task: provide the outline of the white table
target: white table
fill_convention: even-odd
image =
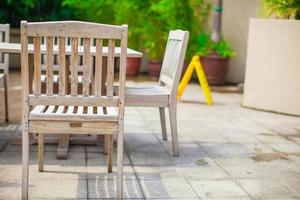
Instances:
[[[70,139],[69,135],[61,135],[58,143],[57,156],[60,159],[67,159],[68,154],[68,150]],[[21,44],[19,43],[10,43],[0,42],[0,53],[19,54],[21,53]],[[34,48],[32,44],[28,44],[29,62],[29,68],[30,76],[34,75],[33,74],[33,58]],[[71,140],[71,142],[78,144],[98,144],[100,139],[95,140],[81,138],[82,139],[76,140]],[[143,55],[142,53],[128,48],[127,51],[127,57],[142,57]],[[96,48],[92,46],[91,45],[90,52],[91,56],[95,56],[96,54]],[[71,46],[66,46],[66,50],[65,54],[68,56],[71,55]],[[115,57],[120,57],[120,48],[116,46],[115,51]],[[102,53],[104,57],[108,55],[108,49],[107,47],[103,47]],[[56,44],[53,48],[53,54],[56,55],[60,52],[58,52],[58,47]],[[46,49],[45,45],[41,45],[41,54],[46,54]],[[78,55],[83,55],[83,47],[79,46],[78,51]],[[103,66],[103,73],[101,74],[105,75],[106,73],[106,68],[107,67]],[[32,139],[31,143],[35,143],[33,136]],[[50,140],[49,143],[51,143],[55,142],[55,140]],[[103,82],[102,85],[106,85]],[[32,80],[32,77],[29,79]],[[105,80],[103,77],[103,81]]]
[[[0,42],[0,53],[20,54],[21,52],[21,44],[19,43],[10,43]],[[142,53],[129,48],[127,48],[127,57],[142,57],[143,55]],[[95,46],[91,46],[90,51],[91,56],[95,56],[96,54],[96,48]],[[29,44],[28,46],[28,50],[29,54],[33,54],[34,52],[34,48],[32,44]],[[67,55],[71,55],[71,46],[66,46],[66,50],[65,54]],[[115,49],[115,57],[119,57],[120,55],[120,49],[121,48],[117,47]],[[53,55],[58,54],[58,45],[55,45],[53,48]],[[108,49],[107,47],[103,47],[103,56],[107,56],[108,54]],[[42,54],[46,54],[46,49],[45,45],[41,45],[41,52]],[[79,46],[78,51],[78,55],[83,55],[83,47],[81,46]]]

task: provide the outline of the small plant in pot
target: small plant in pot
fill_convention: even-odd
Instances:
[[[209,84],[214,85],[222,85],[225,83],[225,79],[229,68],[229,59],[236,55],[235,54],[228,42],[227,42],[222,38],[219,42],[215,43],[210,37],[208,34],[204,33],[200,33],[196,39],[196,41],[199,47],[197,54],[200,56],[201,62],[206,75],[207,81],[208,79]]]
[[[145,50],[147,54],[148,58],[148,68],[149,74],[151,78],[156,79],[159,77],[161,69],[163,56],[164,56],[165,45],[168,32],[167,32],[156,27],[162,26],[156,23],[159,23],[158,20],[154,20],[150,22],[145,26],[145,30],[146,34],[144,35],[145,39]]]
[[[161,69],[162,63],[162,59],[164,52],[164,47],[165,41],[156,41],[152,42],[150,41],[146,43],[146,50],[148,57],[149,61],[148,62],[148,68],[150,77],[156,79],[159,77]],[[159,38],[155,39],[158,40]],[[162,40],[164,39],[162,38],[161,38]]]

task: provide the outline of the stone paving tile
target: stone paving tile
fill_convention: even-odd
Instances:
[[[251,150],[246,147],[242,144],[238,143],[200,143],[201,147],[210,157],[215,158],[237,157],[242,158],[247,158],[252,152]]]
[[[230,180],[190,180],[189,182],[197,193],[200,198],[232,198],[232,197],[236,198],[240,198],[249,197],[249,195],[237,184],[234,181]]]
[[[180,198],[178,199],[189,198],[197,198],[196,194],[186,180],[182,179],[159,179],[157,180],[140,180],[141,187],[144,195],[145,195],[145,198],[149,198],[159,199],[170,198],[175,199]]]
[[[107,163],[107,155],[103,154],[104,153],[87,152],[87,165],[106,165]],[[129,159],[127,155],[127,154],[124,153],[123,156],[123,164],[126,165],[131,164],[129,163]],[[117,151],[113,152],[113,165],[116,165],[117,160],[117,156],[116,152]]]
[[[4,180],[0,179],[0,198],[1,200],[20,199],[21,195],[21,181],[11,180]],[[29,189],[29,198],[31,198],[31,186]]]
[[[176,167],[158,166],[160,167],[152,166],[134,166],[134,171],[136,174],[138,179],[140,180],[144,180],[169,179],[184,179],[184,176],[178,171]]]
[[[57,180],[49,179],[47,180],[39,180],[31,181],[30,184],[32,188],[32,193],[31,195],[33,199],[47,198],[50,199],[87,199],[87,180],[63,180],[65,179]]]
[[[87,179],[91,180],[102,179],[106,180],[111,179],[116,179],[117,176],[116,171],[117,173],[116,165],[113,166],[113,172],[111,173],[107,173],[107,166],[105,165],[88,165],[86,169],[87,171]],[[126,179],[136,179],[136,177],[132,166],[130,165],[123,165],[123,178]]]
[[[161,147],[160,149],[146,148],[136,148],[136,149],[131,151],[130,153],[130,157],[133,166],[139,165],[140,167],[141,165],[148,166],[171,166],[174,164],[173,163],[168,153],[165,152]]]
[[[210,158],[206,158],[204,159],[196,160],[197,164],[196,166],[190,165],[192,166],[181,166],[177,168],[178,170],[186,179],[191,180],[212,180],[229,179],[230,177],[229,175]]]
[[[0,139],[0,152],[4,150],[8,142],[5,140],[1,141]]]
[[[272,176],[274,173],[278,173],[278,169],[276,167],[272,166],[267,163],[263,162],[262,163],[254,161],[255,160],[244,158],[226,158],[222,159],[214,159],[218,165],[226,171],[231,177],[236,178],[254,178],[252,179],[260,178],[264,178]]]
[[[287,186],[276,179],[270,178],[266,178],[268,179],[239,179],[238,182],[250,195],[251,197],[256,198],[261,198],[268,197],[270,198],[275,197],[279,198],[280,197],[283,199],[293,197],[297,197],[297,195],[294,191],[287,187]]]
[[[264,200],[291,200],[300,199],[299,183],[300,177],[300,124],[299,117],[295,117],[241,108],[242,95],[213,93],[215,106],[206,106],[203,95],[197,84],[190,84],[178,106],[178,123],[180,150],[180,157],[173,157],[172,146],[168,113],[166,109],[166,118],[168,134],[168,141],[162,140],[158,108],[126,108],[125,127],[124,159],[125,199],[194,199],[241,200],[257,199]],[[106,157],[103,153],[103,146],[91,146],[71,145],[68,160],[56,160],[57,145],[46,145],[45,172],[41,173],[37,171],[37,145],[30,145],[30,194],[32,199],[87,198],[93,199],[114,198],[115,194],[116,167],[112,168],[115,172],[107,175]],[[0,127],[0,199],[19,199],[21,182],[21,145],[10,145],[14,139],[21,138],[21,124],[7,124]],[[61,185],[65,186],[65,191],[57,187]],[[116,147],[113,154],[116,160]]]
[[[22,146],[20,145],[10,143],[5,147],[4,151],[21,152],[22,150]],[[57,145],[50,145],[46,144],[45,147],[45,152],[56,152],[57,150]],[[38,145],[30,145],[30,152],[37,152],[38,148]]]
[[[106,179],[99,179],[95,180],[88,180],[88,196],[90,199],[101,198],[108,198],[115,199],[116,197],[116,180]],[[124,180],[123,185],[124,188],[123,193],[123,197],[129,199],[143,198],[143,195],[141,191],[140,187],[137,181],[138,180]]]

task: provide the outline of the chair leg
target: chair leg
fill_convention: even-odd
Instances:
[[[27,124],[24,126],[23,124],[22,139],[22,200],[27,200],[28,198],[28,193],[29,175],[29,136]]]
[[[178,142],[177,127],[177,109],[176,104],[171,104],[169,108],[169,112],[171,128],[172,139],[173,149],[173,155],[175,156],[179,156],[179,146]]]
[[[4,77],[4,97],[5,113],[5,120],[7,123],[9,119],[8,108],[8,76],[7,73]]]
[[[112,173],[112,165],[113,149],[113,135],[107,135],[107,161],[108,173]]]
[[[165,140],[166,142],[167,138],[166,123],[165,118],[165,108],[161,107],[159,108],[160,116],[161,126],[162,132],[162,136],[163,140]]]
[[[104,135],[104,154],[106,154],[107,156],[108,152],[108,135]]]
[[[122,199],[123,189],[123,123],[122,121],[120,126],[119,124],[118,138],[117,141],[117,199],[121,200]]]
[[[44,134],[39,133],[38,136],[38,160],[39,172],[43,172],[44,170]]]

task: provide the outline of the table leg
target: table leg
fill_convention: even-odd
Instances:
[[[69,144],[70,135],[68,134],[63,134],[65,135],[60,135],[59,138],[59,142],[57,150],[57,159],[59,159],[63,160],[68,158],[68,154]]]
[[[61,134],[63,135],[59,135],[58,147],[57,150],[57,159],[66,159],[68,158],[68,154],[70,139],[70,135],[68,134]],[[66,80],[65,89],[66,94],[69,94],[69,61],[70,57],[68,56],[66,56],[65,79]]]

